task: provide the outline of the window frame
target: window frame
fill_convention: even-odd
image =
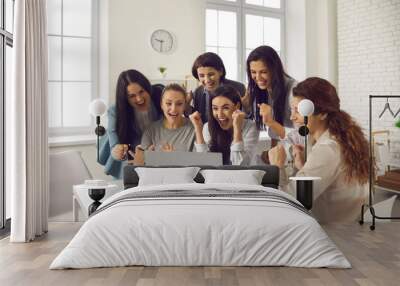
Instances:
[[[214,9],[218,10],[236,12],[237,14],[237,69],[238,81],[245,82],[247,81],[246,68],[246,22],[245,18],[247,14],[280,19],[281,28],[280,33],[280,42],[281,46],[280,55],[282,62],[286,65],[286,41],[285,37],[286,31],[285,19],[286,15],[286,0],[280,0],[280,8],[272,8],[250,4],[246,4],[246,0],[236,0],[236,2],[232,2],[224,0],[207,0],[205,10],[210,9]],[[205,48],[207,47],[207,43],[205,41]],[[204,33],[204,39],[206,36]]]
[[[100,97],[98,85],[99,83],[99,70],[98,72],[99,61],[99,1],[95,0],[91,0],[92,15],[91,22],[91,36],[81,36],[63,35],[63,27],[64,29],[63,17],[64,13],[63,8],[63,3],[68,0],[61,0],[61,34],[47,34],[48,37],[61,37],[61,80],[48,80],[48,83],[53,82],[57,82],[61,83],[61,127],[49,127],[49,137],[75,136],[76,135],[86,135],[93,132],[95,125],[95,120],[90,114],[90,125],[88,126],[65,127],[63,121],[64,106],[63,105],[63,83],[74,82],[72,83],[85,82],[91,82],[91,92],[90,101]],[[72,81],[67,80],[63,80],[63,42],[64,38],[85,39],[91,39],[91,81],[80,81],[76,80]]]

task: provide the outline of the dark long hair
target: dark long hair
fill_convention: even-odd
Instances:
[[[226,130],[222,129],[216,119],[214,118],[212,108],[212,103],[213,99],[219,96],[225,97],[231,101],[235,106],[238,102],[241,106],[240,96],[237,90],[230,86],[225,85],[217,88],[213,94],[211,94],[209,102],[208,127],[211,139],[209,146],[210,152],[221,152],[223,156],[223,164],[227,165],[231,164],[230,159],[230,148],[233,138],[233,129]]]
[[[199,79],[197,69],[200,67],[211,67],[217,70],[218,71],[222,72],[221,78],[220,79],[222,83],[225,79],[226,73],[225,67],[221,58],[215,53],[210,52],[206,52],[197,57],[193,64],[192,69],[192,74],[198,81]]]
[[[334,86],[326,80],[316,77],[311,77],[299,83],[293,90],[294,96],[299,96],[311,100],[315,107],[314,114],[327,114],[326,119],[328,130],[338,143],[340,147],[342,158],[344,162],[344,169],[346,174],[346,178],[348,182],[353,180],[361,184],[367,183],[369,176],[369,145],[360,126],[353,120],[349,114],[340,109],[340,100]]]
[[[291,77],[285,73],[283,65],[277,52],[271,46],[259,46],[250,53],[247,59],[247,66],[248,88],[250,94],[251,104],[251,116],[256,122],[259,129],[262,125],[262,119],[259,113],[258,104],[265,103],[271,103],[271,95],[274,102],[273,109],[274,119],[278,122],[283,125],[285,111],[284,111],[286,103],[287,93],[285,85],[285,76],[289,78]],[[260,89],[252,78],[250,70],[250,61],[262,61],[267,67],[271,75],[272,91],[272,95],[268,94],[268,91]],[[256,106],[254,111],[254,101]]]
[[[152,87],[148,79],[143,74],[136,70],[126,70],[120,74],[117,81],[116,94],[116,128],[119,141],[122,144],[126,144],[136,141],[134,140],[141,136],[141,131],[135,128],[134,110],[128,101],[127,86],[132,83],[136,83],[142,87],[145,91],[149,93],[156,108],[160,115],[161,111],[159,103],[160,102],[159,98],[161,94],[161,89],[157,93]]]

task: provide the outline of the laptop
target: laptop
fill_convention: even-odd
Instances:
[[[222,153],[206,152],[190,152],[176,151],[172,152],[150,151],[144,151],[144,157],[145,165],[150,166],[188,166],[199,166],[203,165],[214,166],[219,166],[223,165],[222,157]]]

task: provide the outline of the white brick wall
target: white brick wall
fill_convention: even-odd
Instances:
[[[356,118],[363,128],[368,132],[368,94],[400,95],[400,0],[337,0],[338,32],[338,89],[342,108]],[[377,118],[386,104],[386,99],[374,99],[372,111],[372,125],[374,130],[389,129],[391,133],[392,150],[394,157],[400,160],[400,129],[393,126],[400,117],[400,113],[395,120],[389,113],[385,113],[381,119]],[[388,100],[394,112],[400,110],[400,98]]]

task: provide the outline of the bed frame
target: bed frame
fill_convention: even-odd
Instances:
[[[262,180],[262,185],[266,187],[270,187],[278,189],[279,183],[279,168],[275,166],[267,165],[241,166],[236,166],[226,165],[217,167],[213,166],[199,166],[202,170],[207,169],[230,170],[262,170],[266,172]],[[124,166],[124,172],[123,179],[124,189],[135,187],[138,185],[139,179],[138,175],[135,170],[136,166],[130,165]],[[198,183],[204,183],[204,179],[199,171],[194,180]],[[162,168],[182,167],[184,166],[162,166]],[[144,166],[147,168],[156,168],[158,167],[152,166]]]

